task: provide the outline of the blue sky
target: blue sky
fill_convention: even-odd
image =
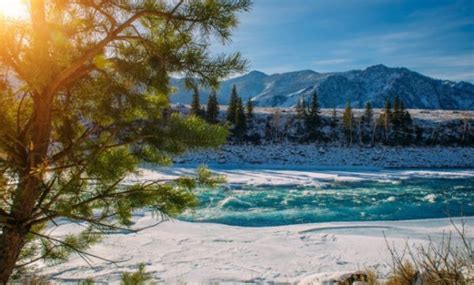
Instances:
[[[217,52],[240,51],[250,62],[250,70],[259,70],[270,74],[305,69],[311,69],[319,72],[342,71],[353,69],[362,69],[368,66],[381,63],[393,67],[406,67],[435,78],[474,82],[474,0],[286,0],[254,0],[254,5],[251,12],[240,15],[240,25],[234,33],[232,41],[225,46],[215,45],[213,49]]]

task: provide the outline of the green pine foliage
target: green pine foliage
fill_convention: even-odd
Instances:
[[[305,119],[307,114],[306,105],[306,101],[304,97],[299,100],[298,101],[296,107],[296,115],[297,119],[302,120],[304,120]]]
[[[343,119],[343,130],[346,137],[347,142],[352,146],[354,134],[354,117],[351,106],[350,101],[347,101],[346,107],[344,111],[342,121]]]
[[[122,274],[120,285],[145,285],[147,281],[151,280],[151,275],[145,271],[145,266],[144,264],[140,264],[137,271],[132,273],[126,272]]]
[[[246,108],[246,116],[248,121],[250,121],[254,119],[254,107],[251,96],[249,97],[247,101]]]
[[[402,104],[398,96],[395,96],[393,106],[393,112],[391,120],[392,128],[393,126],[394,139],[394,143],[398,144],[399,142],[400,144],[402,128],[404,112]]]
[[[333,140],[337,140],[338,138],[338,121],[336,108],[333,108],[333,109],[330,122],[331,132],[331,139]]]
[[[381,120],[383,125],[385,141],[388,142],[389,140],[390,134],[392,127],[392,106],[389,98],[387,98],[384,109],[384,111],[381,115]]]
[[[170,111],[169,96],[173,89],[170,83],[170,76],[177,73],[183,74],[188,88],[206,87],[216,88],[219,81],[235,72],[243,72],[247,63],[237,54],[213,57],[209,50],[211,34],[226,42],[237,23],[237,13],[249,10],[251,0],[216,0],[210,1],[190,0],[185,2],[161,1],[111,1],[74,1],[51,1],[35,1],[21,25],[7,18],[0,18],[0,78],[15,78],[15,84],[7,81],[0,85],[0,222],[0,283],[7,283],[15,268],[23,267],[42,259],[53,262],[61,262],[74,252],[85,258],[90,245],[99,241],[103,232],[140,230],[131,228],[131,213],[136,209],[147,207],[165,216],[174,216],[197,203],[191,188],[200,183],[215,182],[215,179],[196,177],[167,182],[153,181],[128,185],[122,183],[126,176],[135,173],[141,160],[162,164],[170,163],[173,156],[191,148],[214,147],[226,142],[227,130],[217,125],[210,125],[196,116],[184,117]],[[63,237],[54,237],[44,230],[46,224],[59,217],[87,224],[82,233]]]
[[[295,108],[297,122],[297,133],[300,138],[301,141],[305,141],[306,136],[307,137],[306,133],[305,122],[307,114],[305,97],[299,99]]]
[[[385,144],[392,145],[405,145],[409,144],[413,142],[415,129],[412,121],[410,113],[405,108],[404,102],[400,100],[398,96],[394,96],[393,109],[392,108],[392,104],[388,98],[385,104],[384,111],[380,115],[378,121],[377,126],[382,129],[382,140]]]
[[[236,114],[237,114],[239,95],[238,97],[237,89],[235,85],[233,85],[232,89],[229,103],[227,111],[227,121],[233,124],[237,123],[236,122]]]
[[[319,136],[321,124],[320,106],[318,101],[318,97],[316,92],[315,91],[311,98],[309,109],[306,113],[305,120],[306,133],[307,133],[309,139],[313,140],[318,138]]]
[[[194,88],[194,91],[192,97],[191,110],[191,114],[196,115],[194,116],[204,117],[205,112],[202,108],[200,102],[200,97],[199,93],[198,88]]]
[[[243,99],[239,97],[237,100],[235,118],[234,135],[240,139],[241,139],[246,135],[247,127],[247,120],[245,112],[245,109],[242,100]]]
[[[371,102],[366,103],[366,104],[363,116],[363,120],[364,124],[367,128],[370,128],[372,126],[374,118],[374,114]]]
[[[367,144],[368,143],[372,141],[373,134],[374,114],[371,102],[367,102],[365,108],[364,112],[360,120],[361,120],[360,129],[360,133],[361,143]]]
[[[217,96],[216,92],[214,91],[209,95],[208,100],[206,112],[206,119],[208,123],[214,124],[218,123],[219,107]]]

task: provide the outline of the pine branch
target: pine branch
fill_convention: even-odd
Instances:
[[[65,242],[59,239],[58,239],[38,233],[39,232],[30,231],[30,233],[44,239],[51,241],[51,242],[60,244],[68,248],[69,248],[79,254],[96,258],[100,260],[106,261],[111,263],[115,265],[118,263],[112,260],[101,257],[87,252]]]

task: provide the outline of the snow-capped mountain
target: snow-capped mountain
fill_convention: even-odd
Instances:
[[[236,84],[239,95],[245,99],[251,97],[257,106],[268,107],[293,107],[300,98],[309,98],[316,90],[320,103],[323,108],[343,107],[349,99],[353,107],[363,107],[367,102],[371,102],[376,108],[382,107],[388,97],[392,98],[398,95],[405,103],[408,108],[429,109],[455,109],[474,110],[474,85],[466,82],[455,82],[430,78],[405,68],[392,68],[382,65],[375,65],[362,70],[355,70],[344,72],[323,73],[307,70],[269,75],[256,71],[231,79],[222,82],[218,94],[219,104],[227,104],[230,96],[232,86]],[[173,79],[173,85],[177,87],[177,92],[171,96],[171,102],[188,104],[191,100],[191,92],[185,89],[183,80]],[[201,90],[201,99],[203,103],[207,100],[209,90]]]

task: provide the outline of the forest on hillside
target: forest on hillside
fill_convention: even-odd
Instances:
[[[332,109],[324,114],[321,109],[316,91],[309,100],[301,99],[294,108],[284,109],[273,109],[273,112],[256,112],[251,98],[244,103],[235,86],[232,88],[229,105],[224,111],[220,111],[218,99],[215,92],[210,95],[206,106],[201,106],[199,92],[194,90],[192,103],[190,107],[189,113],[202,118],[213,124],[220,124],[226,126],[232,131],[227,143],[236,144],[243,144],[247,143],[256,144],[289,142],[298,143],[311,143],[334,144],[350,146],[354,145],[371,146],[379,145],[396,146],[407,146],[411,145],[426,146],[438,145],[461,146],[470,146],[474,145],[473,117],[468,116],[440,121],[422,119],[412,116],[411,111],[405,107],[405,103],[397,96],[387,99],[383,109],[374,110],[371,103],[367,103],[363,110],[354,110],[349,100],[343,110]]]

